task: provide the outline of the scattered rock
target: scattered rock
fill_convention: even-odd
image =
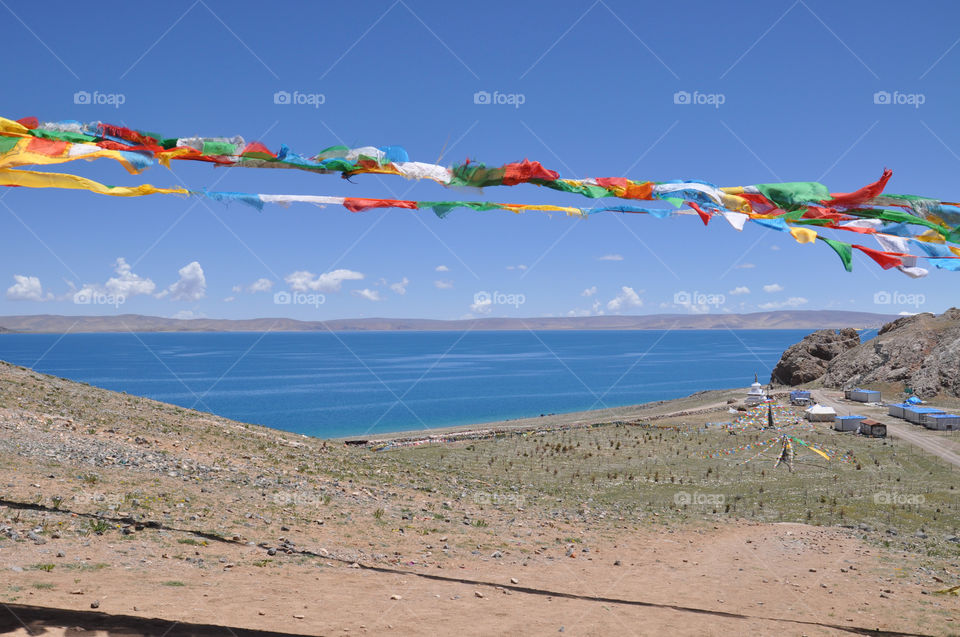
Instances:
[[[98,600],[93,600],[95,601],[91,602],[90,607],[92,609],[98,609],[100,606],[100,601]]]
[[[402,600],[402,596],[398,594],[394,594],[390,596],[390,599],[394,601],[398,601]]]

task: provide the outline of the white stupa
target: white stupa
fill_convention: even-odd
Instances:
[[[763,386],[759,383],[757,375],[755,373],[755,380],[747,394],[745,401],[747,405],[754,405],[762,403],[767,400],[767,396]]]

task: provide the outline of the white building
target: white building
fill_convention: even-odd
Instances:
[[[833,408],[818,404],[816,404],[805,410],[805,419],[812,422],[834,422],[837,416],[836,412]]]
[[[751,386],[746,397],[745,401],[747,405],[754,405],[762,403],[767,400],[767,396],[765,390],[761,384],[759,383],[757,375],[755,373],[755,381]]]

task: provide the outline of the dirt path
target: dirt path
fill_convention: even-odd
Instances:
[[[864,414],[886,425],[889,434],[916,446],[940,458],[960,469],[960,454],[954,441],[946,439],[924,428],[878,413]],[[839,394],[822,390],[812,392],[816,401],[824,405],[832,407],[841,415],[853,413],[855,409],[852,405],[839,398]],[[875,411],[857,407],[855,411]]]

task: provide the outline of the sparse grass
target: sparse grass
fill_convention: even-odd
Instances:
[[[205,541],[199,541],[193,538],[181,538],[177,540],[177,543],[186,545],[197,546],[208,546],[208,543]]]
[[[426,445],[387,452],[395,471],[427,476],[430,470],[450,474],[485,485],[469,495],[483,509],[493,508],[505,512],[520,506],[545,509],[552,518],[598,522],[598,512],[616,513],[616,518],[639,519],[656,513],[660,521],[697,519],[742,518],[765,522],[804,522],[816,525],[867,525],[880,533],[896,527],[899,540],[888,538],[892,545],[902,543],[922,527],[935,539],[960,531],[960,506],[952,470],[943,462],[899,440],[870,439],[833,431],[824,425],[798,427],[795,436],[840,456],[851,453],[854,460],[825,459],[797,445],[793,473],[784,465],[773,469],[774,449],[746,464],[757,454],[756,445],[777,435],[770,432],[743,429],[734,435],[719,427],[703,427],[704,422],[727,420],[726,411],[664,421],[654,426],[610,425],[447,445]],[[901,504],[882,502],[886,494],[897,496],[924,495]],[[689,504],[683,504],[683,495],[691,496]]]
[[[89,520],[89,531],[97,535],[101,535],[112,528],[111,524],[101,519],[94,520]]]
[[[170,580],[161,582],[162,585],[170,587],[184,587],[187,585],[183,582],[178,580]]]
[[[46,572],[50,572],[54,569],[56,565],[51,563],[40,563],[31,566],[30,568],[33,570],[37,570]]]
[[[31,585],[34,589],[41,590],[51,590],[55,589],[55,585],[53,583],[37,582]]]

